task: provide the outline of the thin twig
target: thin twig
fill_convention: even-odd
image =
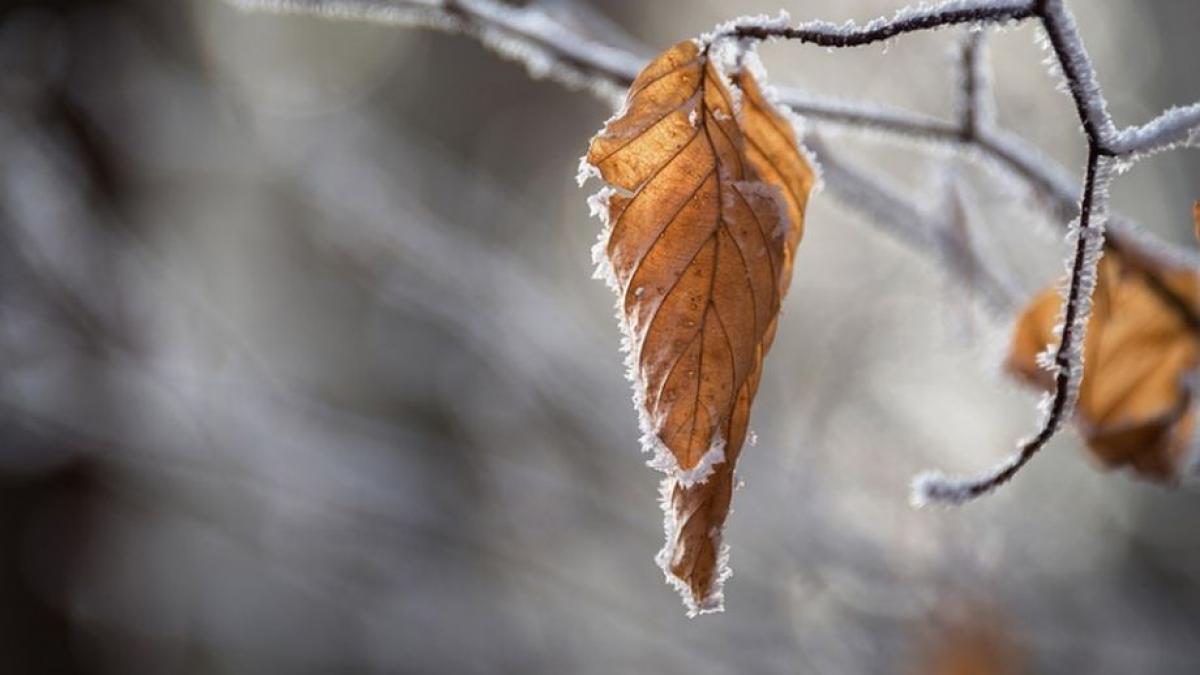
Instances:
[[[777,38],[834,48],[858,47],[885,41],[903,34],[962,24],[996,24],[1022,20],[1035,16],[1035,3],[1028,0],[1001,2],[993,0],[956,0],[931,7],[921,6],[901,10],[891,19],[877,19],[861,27],[851,22],[841,26],[822,21],[814,21],[795,26],[764,25],[757,21],[747,25],[736,22],[718,31],[718,35],[727,35],[745,39],[763,40]]]
[[[1019,298],[1001,271],[997,270],[975,250],[968,247],[954,248],[953,253],[961,254],[954,258],[945,243],[940,221],[933,219],[896,188],[845,160],[830,150],[816,133],[808,133],[803,140],[806,147],[821,158],[822,177],[828,189],[836,199],[850,209],[863,215],[871,222],[881,226],[884,231],[916,250],[940,253],[943,271],[977,291],[988,306],[999,314],[1008,314],[1017,306]]]
[[[968,141],[976,136],[980,127],[990,127],[994,118],[989,82],[985,70],[986,33],[981,30],[974,30],[967,33],[960,45],[960,88],[960,96],[958,104],[958,117],[961,134],[964,140]]]
[[[1107,178],[1101,179],[1101,154],[1097,147],[1091,146],[1089,155],[1068,286],[1065,296],[1062,336],[1054,358],[1056,369],[1054,388],[1046,415],[1037,433],[1030,439],[1022,442],[1016,454],[982,477],[966,480],[955,480],[933,472],[917,476],[913,486],[913,503],[918,506],[930,503],[960,504],[992,491],[1007,482],[1050,441],[1073,412],[1083,374],[1082,345],[1090,311],[1091,297],[1096,281],[1096,270],[1103,241],[1104,220],[1096,208],[1099,194],[1105,190]]]

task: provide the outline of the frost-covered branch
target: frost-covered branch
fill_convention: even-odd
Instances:
[[[1193,146],[1200,142],[1200,102],[1191,106],[1171,108],[1145,124],[1122,130],[1110,144],[1110,149],[1116,154],[1131,158],[1136,158],[1176,147],[1182,145]]]
[[[615,104],[646,61],[645,57],[609,45],[568,28],[536,5],[516,7],[492,0],[224,0],[229,4],[245,10],[318,16],[333,19],[362,21],[387,25],[422,27],[473,36],[505,57],[522,63],[533,78],[547,78],[574,89],[585,88]]]
[[[1111,163],[1093,147],[1089,155],[1078,224],[1072,228],[1073,252],[1068,272],[1069,280],[1064,292],[1061,341],[1054,352],[1053,365],[1055,370],[1054,389],[1042,407],[1044,417],[1039,429],[1034,436],[1020,444],[1017,453],[983,476],[964,480],[948,478],[932,471],[914,479],[912,501],[917,506],[933,503],[961,504],[991,491],[1012,479],[1021,468],[1050,441],[1073,413],[1083,375],[1083,345],[1097,277],[1097,268],[1103,249],[1108,184],[1111,179]]]
[[[982,30],[974,30],[967,33],[960,45],[959,96],[957,116],[962,135],[967,140],[976,136],[978,128],[982,126],[990,127],[994,118],[994,112],[989,79],[986,71],[985,34]]]
[[[834,48],[874,44],[907,33],[963,24],[979,27],[1037,19],[1088,141],[1089,157],[1082,188],[1077,192],[1068,173],[1015,136],[995,127],[987,102],[981,35],[968,38],[962,53],[960,114],[954,123],[889,109],[787,95],[783,100],[801,114],[828,122],[895,133],[923,140],[965,144],[1020,178],[1049,204],[1055,218],[1065,222],[1077,217],[1063,306],[1064,327],[1054,360],[1055,384],[1042,425],[1033,438],[1021,444],[1018,455],[980,480],[962,482],[927,476],[916,483],[918,501],[964,502],[1009,480],[1072,416],[1082,369],[1082,348],[1098,259],[1105,247],[1125,253],[1130,262],[1189,324],[1200,327],[1200,317],[1157,278],[1147,261],[1160,260],[1195,266],[1200,258],[1157,242],[1123,219],[1112,219],[1113,240],[1105,242],[1107,184],[1114,164],[1194,141],[1200,128],[1200,105],[1168,111],[1146,124],[1117,132],[1074,20],[1061,0],[951,0],[937,4],[912,7],[862,25],[811,21],[790,27],[787,17],[740,19],[725,24],[703,38],[708,41],[730,38],[746,41],[785,39]],[[507,57],[523,62],[532,75],[548,77],[569,86],[584,87],[612,102],[632,80],[644,59],[573,31],[535,6],[515,8],[486,0],[226,0],[244,8],[428,26],[471,34]],[[845,200],[882,218],[882,202],[901,207],[878,183],[839,166],[827,150],[817,156],[834,169],[825,176],[835,194],[858,196]],[[897,208],[885,221],[903,238],[919,240],[916,209]],[[873,201],[860,199],[865,191],[879,192]]]
[[[860,26],[852,21],[839,25],[819,20],[806,22],[796,26],[788,26],[782,23],[753,19],[748,21],[736,20],[719,29],[716,36],[728,35],[744,39],[764,40],[776,38],[835,48],[862,46],[888,40],[903,34],[962,24],[997,24],[1018,21],[1034,16],[1036,3],[1029,0],[1008,1],[994,0],[950,0],[934,6],[920,5],[900,9],[891,19],[879,18]]]
[[[1107,150],[1107,145],[1116,134],[1114,125],[1107,108],[1107,104],[1097,80],[1094,69],[1084,47],[1073,18],[1064,6],[1062,0],[1037,0],[1037,13],[1069,92],[1075,104],[1080,121],[1090,142],[1098,146],[1102,154],[1113,154]]]
[[[804,138],[805,145],[819,158],[826,187],[838,201],[866,217],[885,232],[916,250],[929,252],[948,275],[976,291],[989,307],[999,314],[1007,314],[1017,307],[1020,299],[1003,270],[972,247],[953,245],[949,229],[940,218],[928,213],[912,200],[880,177],[873,176],[841,158],[839,154],[832,151],[817,134],[811,133]]]

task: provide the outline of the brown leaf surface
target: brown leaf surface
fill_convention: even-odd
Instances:
[[[600,270],[616,291],[645,448],[656,454],[651,464],[669,474],[662,487],[667,541],[657,560],[694,612],[720,609],[722,583],[728,575],[720,532],[729,511],[736,460],[746,438],[751,404],[760,379],[763,356],[771,341],[803,226],[804,207],[815,175],[799,151],[791,125],[770,105],[749,73],[738,73],[732,86],[694,41],[684,41],[666,51],[646,67],[631,86],[624,109],[593,140],[586,159],[609,185],[596,204],[610,225],[596,251]]]
[[[1168,306],[1142,275],[1134,271],[1117,254],[1108,253],[1100,265],[1092,313],[1084,347],[1084,371],[1076,415],[1078,426],[1090,450],[1107,467],[1127,466],[1146,478],[1169,482],[1178,479],[1186,461],[1195,421],[1188,381],[1200,357],[1200,340],[1178,311]],[[1052,386],[1051,374],[1036,363],[1037,354],[1059,341],[1052,331],[1058,320],[1060,295],[1054,287],[1039,294],[1027,307],[1015,327],[1007,366],[1012,373],[1046,390]],[[1194,307],[1200,306],[1200,290],[1195,272],[1157,269],[1161,282]]]

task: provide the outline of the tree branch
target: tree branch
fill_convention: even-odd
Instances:
[[[989,82],[985,68],[986,33],[981,30],[969,31],[960,44],[960,67],[958,113],[959,127],[964,141],[976,137],[979,127],[991,127],[994,119],[994,113]]]
[[[1062,335],[1053,360],[1056,370],[1054,387],[1045,416],[1037,433],[1030,439],[1022,442],[1016,454],[982,477],[966,480],[954,480],[932,471],[914,479],[912,501],[917,506],[933,503],[961,504],[991,491],[1007,482],[1049,442],[1073,412],[1083,374],[1083,345],[1104,237],[1104,205],[1110,173],[1098,148],[1093,145],[1089,150],[1087,169],[1081,201],[1079,224],[1073,231],[1075,240],[1067,290],[1064,297]]]
[[[997,24],[1023,20],[1035,16],[1035,3],[1028,0],[1005,1],[989,0],[951,0],[932,7],[923,5],[901,9],[890,19],[879,18],[861,27],[851,21],[841,26],[823,21],[810,21],[794,27],[768,24],[756,20],[749,23],[736,20],[717,31],[716,38],[727,36],[759,40],[776,38],[835,48],[857,47],[884,41],[903,34],[962,24]]]

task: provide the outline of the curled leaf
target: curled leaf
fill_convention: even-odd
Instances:
[[[1107,467],[1127,466],[1148,479],[1170,482],[1179,478],[1189,459],[1195,421],[1192,409],[1193,375],[1200,359],[1200,337],[1177,308],[1169,307],[1147,278],[1130,267],[1118,254],[1110,253],[1101,261],[1094,299],[1094,307],[1084,347],[1085,372],[1081,385],[1077,410],[1077,424],[1091,452]],[[1058,322],[1059,293],[1047,288],[1030,303],[1017,322],[1007,366],[1012,373],[1047,391],[1051,386],[1051,374],[1039,366],[1039,354],[1058,341],[1054,329]],[[1200,305],[1200,286],[1195,272],[1159,268],[1153,271],[1162,284],[1194,309]]]
[[[813,171],[800,152],[790,125],[763,96],[751,74],[739,71],[732,82],[709,56],[709,47],[685,40],[663,53],[647,66],[630,87],[625,106],[592,141],[585,161],[609,184],[591,202],[607,224],[595,251],[599,274],[614,288],[645,449],[654,453],[650,464],[668,474],[661,489],[667,541],[657,560],[694,613],[721,609],[721,586],[729,574],[721,532],[729,510],[736,460],[746,437],[751,404],[761,376],[763,356],[771,342],[802,229],[804,206],[813,182]]]

